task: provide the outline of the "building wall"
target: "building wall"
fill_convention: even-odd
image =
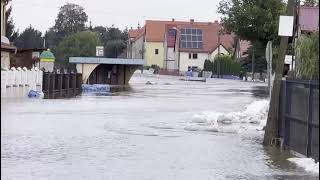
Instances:
[[[5,4],[3,0],[1,0],[1,36],[5,36]]]
[[[174,48],[167,48],[167,57],[166,66],[165,68],[170,70],[174,70],[175,68],[175,57]]]
[[[203,69],[204,63],[206,59],[209,59],[209,55],[206,53],[196,53],[198,54],[198,58],[196,59],[189,59],[189,52],[180,52],[180,71],[184,72],[188,70],[188,66],[196,66],[201,69]]]
[[[148,66],[154,65],[158,65],[161,68],[163,68],[164,60],[164,46],[163,42],[146,42],[145,45],[145,57],[147,65]],[[155,54],[155,49],[158,49],[158,54]]]
[[[216,49],[212,52],[210,56],[210,60],[214,61],[214,59],[218,54],[218,48]],[[229,55],[229,53],[224,47],[220,45],[220,54]]]
[[[144,41],[144,37],[142,36],[134,42],[132,44],[131,54],[131,58],[136,59],[143,59],[144,52],[143,51]]]
[[[19,67],[26,67],[27,69],[31,69],[33,65],[34,64],[35,64],[34,60],[32,58],[32,52],[21,52],[23,53],[18,53],[15,55],[14,62],[12,65],[12,66]]]
[[[10,67],[10,54],[9,52],[1,51],[1,68],[5,68],[9,69]]]

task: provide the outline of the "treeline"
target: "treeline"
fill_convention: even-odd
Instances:
[[[20,33],[15,29],[13,21],[10,16],[12,8],[10,6],[6,12],[6,16],[8,20],[7,24],[6,35],[9,39],[16,46],[19,48],[50,48],[57,58],[56,62],[64,65],[68,64],[68,58],[71,56],[95,56],[95,47],[101,45],[105,47],[105,56],[115,58],[121,56],[125,56],[128,29],[122,30],[114,26],[110,27],[98,26],[93,27],[89,21],[88,23],[88,16],[84,10],[84,8],[76,4],[68,3],[63,6],[60,9],[55,20],[55,24],[43,34],[38,30],[31,26],[31,25]]]

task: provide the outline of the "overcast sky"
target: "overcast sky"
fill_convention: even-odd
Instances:
[[[50,27],[54,25],[55,19],[61,6],[68,2],[76,3],[84,7],[86,13],[94,26],[97,25],[110,26],[113,24],[117,27],[123,29],[127,26],[129,29],[132,25],[133,28],[137,27],[138,22],[143,26],[146,19],[170,20],[174,18],[177,20],[184,20],[195,19],[195,21],[210,21],[219,20],[219,16],[217,12],[217,6],[220,0],[149,0],[68,0],[14,0],[10,3],[13,7],[12,14],[16,28],[21,32],[31,24],[32,26],[41,31],[44,32]]]

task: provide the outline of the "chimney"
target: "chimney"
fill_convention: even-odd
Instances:
[[[176,19],[172,18],[172,22],[176,21],[174,20]]]
[[[194,19],[190,19],[190,22],[193,23],[194,23]]]

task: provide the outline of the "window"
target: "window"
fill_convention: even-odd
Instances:
[[[189,59],[198,59],[198,54],[196,53],[189,53]]]
[[[159,49],[155,49],[155,54],[159,54]]]
[[[191,28],[184,28],[186,29],[181,29],[180,42],[180,47],[183,48],[200,49],[204,48],[203,47],[203,34],[201,29]]]
[[[168,36],[175,36],[176,34],[176,30],[174,29],[170,29],[168,34],[170,35]]]
[[[196,53],[194,53],[192,57],[193,59],[197,59],[198,58],[198,54]]]

